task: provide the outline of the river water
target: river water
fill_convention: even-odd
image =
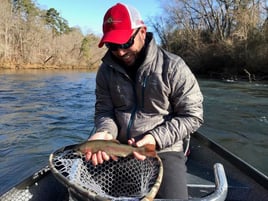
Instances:
[[[61,147],[72,144],[81,142],[87,138],[93,125],[93,120],[95,97],[94,93],[95,87],[95,73],[84,71],[23,71],[0,71],[0,184],[0,194],[42,167],[48,164],[48,158],[50,153]],[[268,175],[268,83],[227,83],[210,80],[199,80],[200,86],[204,96],[204,103],[205,125],[199,130],[248,162],[259,170]]]

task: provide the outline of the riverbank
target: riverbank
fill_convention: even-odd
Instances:
[[[0,63],[0,71],[4,71],[31,70],[83,70],[95,72],[97,71],[101,63],[102,62],[96,62],[95,64],[91,65],[73,65],[53,64],[55,65],[49,64],[35,64],[13,63]],[[199,78],[205,79],[222,81],[228,83],[236,83],[241,81],[243,82],[247,81],[249,82],[268,81],[268,75],[259,75],[255,76],[254,74],[250,74],[240,75],[239,76],[226,73],[214,73],[208,72],[207,74],[203,74],[201,75],[197,73],[195,73],[196,77]]]
[[[99,63],[98,63],[91,65],[64,65],[60,64],[56,65],[46,64],[32,64],[14,63],[1,63],[0,66],[0,70],[88,70],[95,71],[98,69],[99,65]]]

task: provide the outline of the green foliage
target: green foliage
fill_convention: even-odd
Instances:
[[[36,6],[32,1],[33,0],[11,0],[11,1],[13,5],[13,12],[16,13],[20,15],[27,20],[28,18],[33,16],[37,16],[39,12],[39,10]]]
[[[47,25],[51,28],[52,28],[53,32],[57,34],[69,33],[71,29],[70,28],[68,24],[67,20],[66,20],[60,16],[59,12],[55,9],[54,8],[50,8],[50,9],[46,11],[45,17],[45,21]]]
[[[88,37],[84,37],[82,41],[82,43],[80,49],[80,55],[83,57],[89,57],[90,55],[90,38]]]

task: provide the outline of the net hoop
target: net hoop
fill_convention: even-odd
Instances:
[[[162,162],[158,155],[155,157],[148,157],[143,161],[139,161],[132,156],[122,157],[118,157],[118,161],[109,160],[100,165],[95,166],[89,161],[85,161],[85,156],[73,151],[76,144],[61,148],[50,154],[49,159],[49,166],[51,171],[58,181],[60,181],[68,190],[72,198],[76,200],[80,199],[85,200],[109,201],[114,200],[135,200],[150,201],[154,199],[160,187],[163,175],[163,167]],[[133,196],[132,191],[130,195],[123,193],[123,195],[118,195],[110,194],[110,192],[104,192],[107,184],[106,178],[108,174],[117,174],[121,178],[116,180],[117,176],[113,177],[115,183],[119,183],[118,185],[114,185],[116,190],[111,190],[120,192],[125,189],[131,190],[142,187],[146,190],[140,190],[143,192],[137,192],[135,191]],[[129,187],[124,187],[125,183],[119,182],[122,180],[121,176],[126,173],[128,178],[135,177],[132,175],[128,175],[128,171],[123,171],[129,168],[136,172],[138,167],[139,172],[135,174],[139,178],[140,186],[135,185],[133,181],[129,181]],[[105,172],[105,168],[109,169],[103,177],[100,172]],[[98,168],[102,169],[98,172],[98,177],[94,176]],[[101,175],[104,183],[101,182]],[[109,170],[111,165],[112,171]],[[143,174],[146,176],[138,176]],[[122,174],[115,172],[121,172]],[[142,177],[147,177],[146,179]]]

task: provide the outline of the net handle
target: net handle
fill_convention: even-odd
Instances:
[[[149,192],[141,201],[153,201],[155,197],[159,190],[163,176],[163,165],[161,160],[159,156],[157,154],[156,157],[160,164],[158,177],[157,177],[156,181],[154,185]]]

